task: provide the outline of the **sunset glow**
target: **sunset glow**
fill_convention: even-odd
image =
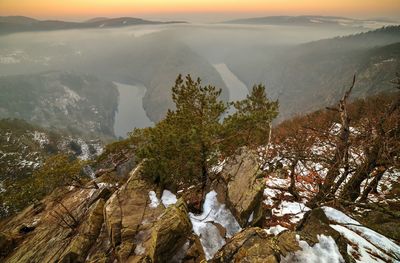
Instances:
[[[0,15],[21,15],[41,17],[61,17],[94,16],[107,15],[109,16],[172,13],[181,13],[185,12],[192,13],[216,13],[220,12],[241,13],[259,13],[263,12],[268,15],[279,14],[288,14],[292,15],[297,14],[342,14],[360,16],[379,16],[384,15],[395,16],[400,13],[400,1],[396,0],[351,0],[322,1],[314,0],[202,0],[172,0],[168,1],[164,0],[56,0],[21,0],[17,1],[13,0],[0,0]]]

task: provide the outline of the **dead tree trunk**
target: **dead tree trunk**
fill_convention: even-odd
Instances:
[[[299,159],[295,159],[292,164],[291,166],[290,175],[289,173],[290,181],[290,185],[288,189],[288,192],[293,196],[294,196],[296,201],[298,201],[300,200],[300,196],[296,189],[296,184],[295,186],[296,180],[295,167],[297,166],[298,160]]]
[[[339,112],[341,121],[341,125],[338,142],[336,146],[335,153],[324,182],[321,186],[317,194],[308,204],[309,207],[314,208],[321,202],[323,202],[327,197],[335,183],[335,179],[339,176],[340,172],[340,167],[342,166],[344,158],[349,146],[348,143],[350,132],[349,127],[350,123],[350,119],[347,112],[347,101],[350,94],[355,84],[355,76],[353,76],[353,80],[351,86],[345,93],[343,97],[339,103],[338,108],[330,109]]]
[[[342,199],[354,202],[359,196],[361,192],[361,185],[364,180],[367,179],[371,172],[375,169],[381,150],[381,146],[382,142],[379,140],[382,138],[376,138],[374,144],[372,148],[367,155],[367,159],[361,164],[356,171],[349,181],[345,184],[343,190],[341,194]]]
[[[390,140],[394,131],[385,132],[384,127],[384,123],[400,106],[400,97],[398,97],[388,108],[378,123],[376,127],[376,136],[373,142],[371,149],[366,154],[367,158],[362,165],[358,168],[353,176],[346,184],[343,189],[342,194],[342,199],[350,201],[355,201],[359,196],[361,192],[360,188],[363,181],[368,178],[369,174],[374,170],[382,154],[383,149],[385,144],[385,140]]]
[[[379,183],[387,169],[385,168],[387,167],[379,167],[376,172],[372,180],[364,190],[361,196],[360,201],[360,202],[364,202],[367,201],[368,196],[371,192],[373,193],[377,193],[377,188]]]

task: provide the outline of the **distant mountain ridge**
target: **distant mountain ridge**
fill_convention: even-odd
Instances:
[[[33,18],[22,16],[0,16],[0,34],[3,34],[19,32],[40,31],[62,30],[67,29],[74,29],[97,28],[109,28],[122,27],[136,25],[155,25],[162,24],[187,23],[183,21],[166,21],[168,22],[146,20],[138,18],[128,17],[109,18],[103,17],[94,18],[83,22],[72,22],[57,20],[38,20]]]
[[[258,59],[269,62],[257,67],[249,67],[249,61],[253,61],[254,57],[230,59],[227,63],[232,71],[249,87],[255,83],[266,83],[270,95],[280,100],[280,119],[286,119],[294,115],[313,111],[337,102],[342,96],[344,89],[351,81],[351,77],[356,74],[356,85],[352,94],[352,98],[363,98],[383,92],[390,92],[395,90],[391,83],[396,73],[400,72],[400,26],[390,26],[369,32],[311,42],[288,48],[284,48],[272,57],[263,56],[263,49],[255,53]]]
[[[241,24],[264,25],[284,25],[307,26],[324,26],[347,27],[357,27],[374,28],[378,28],[385,25],[392,25],[399,24],[398,22],[386,20],[378,19],[365,20],[334,16],[268,16],[264,17],[248,18],[225,21],[222,23],[231,24]]]

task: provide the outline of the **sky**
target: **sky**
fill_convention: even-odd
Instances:
[[[104,16],[111,17],[124,16],[171,18],[215,19],[220,18],[271,15],[330,15],[347,16],[359,18],[400,18],[400,0],[0,0],[0,15],[22,15],[45,19],[60,18],[74,20],[93,17]]]

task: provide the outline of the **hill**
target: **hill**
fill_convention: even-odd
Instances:
[[[45,31],[60,30],[73,29],[106,28],[110,28],[130,26],[137,25],[154,25],[178,23],[185,23],[181,21],[171,21],[167,22],[144,20],[144,19],[128,17],[110,18],[97,18],[91,19],[87,21],[81,22],[70,22],[55,20],[39,20],[27,17],[19,16],[4,16],[0,18],[0,34],[6,34],[20,32]]]
[[[325,16],[268,16],[266,17],[248,18],[233,20],[226,21],[222,23],[229,24],[237,24],[260,25],[281,25],[304,26],[327,27],[353,27],[374,28],[378,28],[387,25],[392,25],[399,24],[394,21],[382,20],[368,20],[354,19],[345,17]]]
[[[394,26],[359,34],[317,41],[292,47],[285,47],[273,55],[269,55],[262,49],[255,50],[251,55],[236,58],[232,56],[228,58],[228,64],[231,70],[249,87],[255,83],[266,83],[271,96],[280,100],[280,118],[285,119],[295,114],[314,111],[326,105],[330,105],[339,99],[345,86],[349,83],[353,74],[357,76],[356,86],[353,93],[354,98],[364,97],[392,89],[390,81],[395,77],[395,73],[400,71],[400,26]]]
[[[88,136],[93,135],[97,137],[110,138],[114,136],[114,116],[118,103],[118,92],[113,83],[98,79],[97,77],[83,74],[79,75],[73,73],[52,71],[44,73],[26,75],[0,76],[0,91],[2,95],[0,98],[0,118],[14,118],[23,119],[29,122],[48,128],[53,127],[67,131],[74,134],[82,134]]]

